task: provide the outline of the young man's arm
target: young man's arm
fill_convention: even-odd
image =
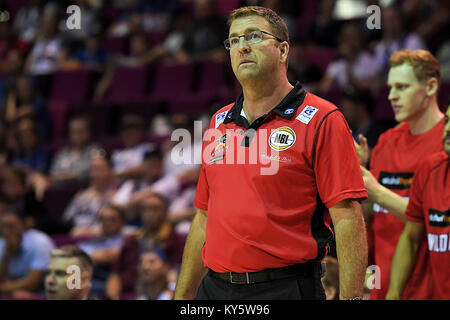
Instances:
[[[421,242],[425,233],[425,228],[424,223],[407,221],[396,247],[392,262],[389,289],[386,296],[386,300],[400,300],[404,289],[416,263],[417,255]]]
[[[336,237],[336,247],[339,265],[340,299],[344,300],[363,296],[363,287],[367,264],[367,246],[366,231],[361,204],[356,200],[347,199],[338,203],[329,209],[330,214],[333,221]]]
[[[369,197],[369,200],[379,205],[390,212],[394,216],[401,220],[401,221],[406,222],[405,213],[408,205],[408,201],[403,198],[390,190],[381,185],[370,172],[370,171],[365,168],[361,166],[361,169],[364,181],[365,186]]]
[[[192,223],[189,234],[186,241],[181,268],[176,288],[174,299],[179,300],[185,300],[194,299],[202,278],[205,271],[201,255],[201,251],[206,239],[206,227],[207,211],[201,210],[199,209],[196,214]]]

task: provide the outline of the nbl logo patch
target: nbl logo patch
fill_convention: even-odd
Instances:
[[[381,171],[380,174],[379,179],[379,183],[385,187],[389,189],[397,189],[395,190],[409,189],[411,185],[413,179],[414,173],[397,173],[387,172]]]
[[[289,148],[294,144],[296,140],[296,136],[295,133],[291,128],[287,127],[281,127],[272,132],[272,133],[269,138],[269,143],[270,147],[274,150],[279,151],[285,150]]]

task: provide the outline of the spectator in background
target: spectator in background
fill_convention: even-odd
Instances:
[[[330,47],[337,47],[338,44],[337,41],[339,37],[340,23],[333,18],[333,14],[336,0],[320,0],[319,11],[317,18],[314,21],[309,28],[309,30],[306,34],[312,41],[315,45],[319,46]]]
[[[57,27],[58,19],[57,14],[54,12],[49,10],[44,15],[42,24],[39,30],[39,34],[35,43],[27,59],[25,66],[26,73],[37,75],[49,74],[59,69],[65,60],[67,53],[63,46],[63,40],[58,33]]]
[[[117,192],[114,196],[113,202],[118,205],[123,206],[127,206],[133,201],[133,197],[140,191],[150,186],[163,176],[163,158],[162,154],[159,150],[147,151],[144,156],[143,167],[143,176],[136,179],[129,179],[122,184]]]
[[[119,18],[112,22],[112,23],[108,30],[108,35],[111,37],[124,37],[132,34],[138,32],[142,32],[142,13],[135,9],[134,7],[123,13]]]
[[[50,123],[50,114],[41,95],[34,85],[33,81],[28,77],[23,75],[18,77],[8,94],[5,118],[9,123],[13,123],[25,117],[30,117],[34,119],[39,127],[40,135],[45,141],[49,137],[51,124]]]
[[[146,32],[150,32],[156,30],[164,30],[168,29],[170,24],[173,20],[173,17],[180,11],[182,6],[179,0],[153,0],[151,1],[141,1],[145,6],[143,15],[142,20],[142,27]]]
[[[425,44],[419,36],[413,33],[407,33],[405,17],[400,7],[393,5],[382,10],[382,40],[375,46],[375,61],[378,74],[383,77],[382,81],[385,81],[389,67],[389,58],[394,52],[403,49],[409,49],[413,50],[420,49],[426,49]]]
[[[120,136],[125,148],[114,151],[112,155],[112,159],[115,175],[121,179],[134,178],[141,177],[143,173],[143,162],[145,153],[154,149],[154,145],[145,141],[145,124],[144,119],[140,116],[131,114],[127,114],[122,119],[120,125]]]
[[[372,86],[377,75],[377,70],[374,58],[365,50],[364,37],[357,23],[347,23],[342,29],[340,33],[338,46],[340,57],[335,61],[331,62],[328,66],[325,74],[320,85],[320,91],[325,94],[334,86],[344,89],[350,86],[357,88],[367,88]]]
[[[110,203],[108,203],[101,208],[99,212],[100,228],[97,236],[90,240],[85,241],[78,244],[79,247],[90,256],[94,265],[94,271],[93,275],[91,293],[96,294],[103,295],[105,291],[104,288],[106,281],[111,271],[112,266],[119,256],[125,236],[125,227],[126,215],[124,210]]]
[[[51,167],[50,174],[51,183],[60,184],[68,182],[78,182],[84,184],[88,183],[89,175],[89,171],[93,155],[98,154],[100,149],[96,144],[91,141],[92,133],[91,121],[89,117],[84,115],[77,115],[72,118],[69,123],[69,141],[70,145],[61,150],[56,154]]]
[[[92,157],[90,167],[90,186],[76,195],[63,214],[63,219],[66,223],[70,223],[73,227],[70,233],[75,236],[94,236],[98,234],[99,222],[98,212],[103,205],[110,201],[113,195],[116,191],[112,166],[109,154],[106,151],[102,150]]]
[[[442,80],[445,82],[450,82],[450,40],[448,40],[448,41],[444,43],[438,51],[437,54],[436,58],[438,59],[440,66],[441,64],[442,76]]]
[[[328,256],[324,260],[326,267],[326,271],[325,275],[322,279],[322,283],[324,288],[327,300],[339,300],[339,269],[338,262],[335,257]]]
[[[14,19],[14,29],[18,35],[19,39],[25,42],[29,43],[33,43],[38,33],[38,31],[41,26],[41,20],[43,12],[43,0],[30,0],[23,6],[19,10],[16,15]]]
[[[306,40],[298,38],[295,38],[290,41],[291,46],[290,49],[289,59],[288,78],[292,81],[296,80],[300,82],[305,89],[311,92],[317,92],[319,87],[320,82],[322,78],[322,73],[320,69],[315,65],[307,62],[306,57]]]
[[[28,173],[35,172],[46,173],[49,167],[50,157],[48,152],[41,143],[41,135],[36,123],[34,122],[32,118],[27,117],[18,121],[17,126],[17,130],[19,149],[19,153],[12,159],[12,164],[24,168]]]
[[[10,21],[3,21],[0,25],[0,60],[4,60],[12,50],[17,50],[23,53],[27,51],[28,47],[27,44],[17,38],[15,35]]]
[[[448,30],[450,21],[450,2],[447,0],[436,0],[432,1],[426,0],[412,0],[408,1],[403,1],[401,4],[403,10],[413,24],[412,29],[419,37],[425,41],[431,52],[435,52],[448,38],[448,34],[441,30]]]
[[[102,99],[108,90],[114,75],[116,68],[120,66],[125,67],[138,67],[146,65],[161,57],[160,53],[152,49],[147,35],[142,32],[134,33],[130,38],[130,51],[128,55],[122,55],[124,54],[117,55],[111,58],[111,62],[108,66],[104,74],[98,84],[95,91],[94,98],[96,100]]]
[[[6,167],[8,160],[8,151],[6,143],[6,134],[7,128],[6,124],[2,121],[0,121],[0,170],[5,167]]]
[[[395,122],[391,123],[390,122],[382,123],[373,119],[373,105],[374,103],[372,95],[370,91],[366,89],[357,89],[349,88],[344,92],[339,104],[341,110],[345,117],[352,132],[353,137],[357,142],[361,134],[367,139],[368,146],[372,148],[376,145],[379,135],[391,127],[395,126]]]
[[[149,252],[145,252],[141,255],[138,270],[138,276],[136,288],[136,292],[137,300],[172,300],[173,296],[173,289],[169,288],[168,277],[170,268],[168,262],[167,254],[162,249],[155,249]]]
[[[45,292],[48,300],[87,300],[92,285],[91,280],[93,272],[93,263],[90,257],[82,250],[75,246],[63,246],[59,248],[51,251],[51,258],[47,269],[47,273],[45,279]],[[71,275],[68,271],[70,266],[76,266],[80,268],[80,288],[69,288],[67,284]]]
[[[91,69],[97,71],[103,71],[106,66],[108,59],[108,53],[102,46],[101,40],[102,42],[101,34],[98,32],[90,32],[84,40],[84,45],[79,48],[68,58],[68,62],[64,65],[63,69],[76,69],[80,68]]]
[[[27,229],[32,228],[36,228],[42,230],[45,225],[46,209],[42,201],[38,200],[34,191],[27,184],[27,176],[25,171],[21,168],[7,167],[1,171],[1,191],[4,197],[9,210],[15,212],[19,212],[24,215],[25,226]]]
[[[167,220],[168,206],[166,199],[155,193],[140,201],[139,210],[143,227],[136,235],[128,237],[125,241],[118,259],[115,264],[113,272],[108,280],[107,287],[107,295],[112,299],[119,299],[122,293],[127,293],[134,292],[136,282],[138,261],[142,252],[148,251],[156,248],[161,249],[167,254],[169,263],[171,267],[176,267],[180,264],[185,241],[185,237],[177,233]]]
[[[50,252],[54,247],[50,238],[45,234],[39,231],[31,229],[25,230],[23,217],[14,212],[8,212],[0,214],[0,231],[1,235],[0,242],[0,295],[7,295],[15,297],[27,297],[38,291],[42,285],[45,271],[47,268],[50,258]]]
[[[226,23],[223,17],[218,14],[215,0],[194,0],[194,20],[187,27],[185,34],[185,40],[178,58],[179,61],[189,61],[203,59],[210,59],[225,60],[226,56],[226,52],[223,49],[223,41],[228,35]]]
[[[80,29],[67,29],[67,20],[68,14],[62,18],[59,24],[59,28],[62,32],[62,36],[72,42],[80,42],[84,39],[88,37],[89,33],[94,32],[100,32],[102,28],[102,9],[103,1],[79,0],[71,1],[71,5],[77,5],[80,9],[80,13],[82,18],[80,20]],[[65,12],[65,6],[64,9]]]

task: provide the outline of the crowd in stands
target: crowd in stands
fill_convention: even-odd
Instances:
[[[193,201],[200,168],[201,138],[195,131],[194,120],[203,120],[204,129],[209,123],[209,118],[218,108],[234,101],[241,88],[233,76],[223,41],[228,37],[226,20],[230,10],[245,5],[262,5],[276,10],[286,22],[291,38],[288,78],[299,80],[306,89],[331,101],[341,108],[356,139],[362,133],[373,148],[380,134],[395,124],[385,85],[389,58],[394,51],[404,48],[429,50],[439,59],[443,77],[439,104],[444,109],[450,90],[450,39],[447,32],[450,22],[450,2],[445,0],[393,1],[382,9],[381,29],[369,30],[366,25],[367,13],[354,11],[352,17],[338,15],[339,0],[150,0],[80,0],[74,1],[16,0],[0,2],[0,10],[10,12],[10,21],[0,22],[0,298],[40,299],[172,299],[186,236],[195,211]],[[177,164],[172,161],[171,152],[178,142],[171,141],[170,134],[175,129],[187,130],[193,138],[189,143],[191,164]],[[67,275],[60,274],[77,258],[83,266],[82,289],[71,291],[64,287]],[[81,9],[81,29],[68,30],[66,7],[76,3]],[[327,277],[327,297],[336,298],[337,272],[332,259],[327,261],[334,273]],[[367,0],[367,5],[380,3]]]

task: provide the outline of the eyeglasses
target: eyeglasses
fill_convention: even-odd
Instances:
[[[242,37],[243,37],[245,42],[253,44],[261,42],[263,39],[263,34],[266,34],[271,36],[275,39],[280,42],[284,42],[284,41],[272,34],[261,30],[256,30],[244,34],[239,36],[232,37],[227,39],[223,41],[226,50],[229,50],[234,47],[238,45],[239,45],[240,39]]]

